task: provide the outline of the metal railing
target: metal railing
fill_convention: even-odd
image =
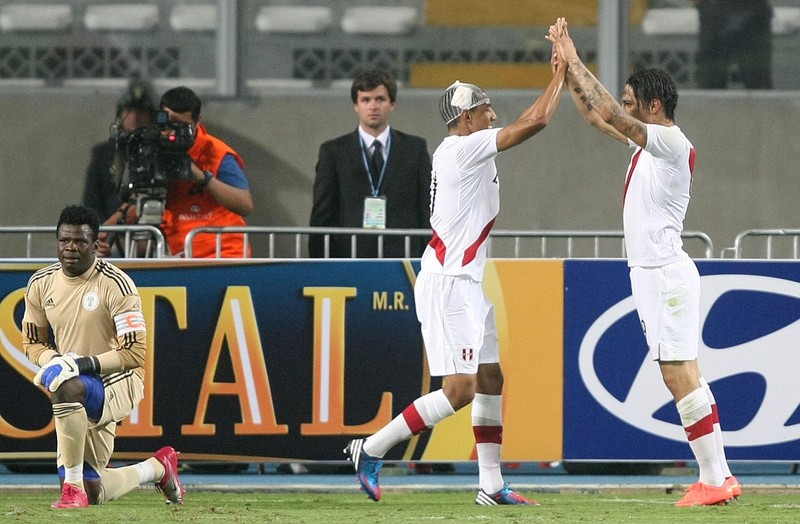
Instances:
[[[720,257],[725,258],[730,254],[734,258],[760,258],[773,259],[777,258],[792,259],[800,259],[800,229],[755,229],[744,231],[738,234],[735,239],[734,246],[723,249]],[[745,251],[746,243],[750,251]],[[754,240],[760,238],[760,242]]]
[[[195,237],[202,234],[212,234],[216,236],[216,254],[220,257],[222,236],[226,234],[243,234],[243,242],[248,245],[253,235],[266,235],[267,241],[262,257],[267,258],[303,258],[307,256],[305,248],[309,235],[322,235],[325,258],[329,257],[332,236],[349,236],[351,243],[351,257],[356,258],[358,238],[377,237],[377,258],[383,258],[383,242],[385,237],[403,237],[405,242],[405,256],[409,257],[411,249],[411,239],[417,237],[430,238],[432,232],[427,229],[393,229],[375,230],[356,228],[287,227],[266,227],[247,226],[243,227],[198,227],[189,232],[185,240],[185,252],[187,259],[192,257],[192,244]],[[625,258],[624,236],[622,231],[558,231],[493,230],[489,237],[488,254],[489,258]],[[695,231],[685,231],[682,236],[687,243],[687,249],[693,256],[701,258],[713,258],[713,243],[707,234]],[[280,239],[286,242],[281,246]]]
[[[427,241],[431,235],[430,229],[377,229],[317,227],[270,227],[244,226],[240,227],[198,227],[188,233],[185,240],[185,258],[192,258],[192,242],[199,235],[215,235],[217,259],[220,257],[222,237],[227,234],[242,234],[245,245],[253,244],[253,256],[260,258],[306,258],[308,238],[312,235],[322,235],[325,259],[330,257],[332,237],[337,236],[349,237],[351,244],[350,258],[357,258],[358,239],[377,238],[375,258],[383,258],[384,239],[390,237],[403,237],[405,258],[411,258],[412,239],[422,237]],[[626,258],[623,231],[591,231],[557,230],[549,231],[493,230],[488,238],[488,257],[493,258]],[[100,231],[122,235],[125,258],[164,258],[169,256],[163,233],[154,225],[124,225],[102,226]],[[0,226],[0,235],[23,235],[24,258],[50,258],[55,256],[54,236],[56,228],[48,226]],[[695,258],[713,258],[713,242],[704,232],[686,231],[682,234],[687,252]],[[2,256],[11,259],[7,241]],[[266,242],[253,243],[254,237],[266,236]]]
[[[142,242],[142,248],[147,256],[155,258],[162,258],[167,255],[166,244],[163,233],[157,227],[150,225],[140,225],[109,225],[100,227],[100,232],[114,233],[123,235],[123,248],[125,253],[137,253],[136,247]],[[51,226],[0,226],[0,235],[21,235],[25,254],[24,258],[34,258],[39,257],[46,258],[55,257],[55,241],[56,228]],[[47,237],[47,242],[41,242]],[[7,254],[3,254],[7,259]]]

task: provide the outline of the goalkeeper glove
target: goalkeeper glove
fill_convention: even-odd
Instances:
[[[95,357],[76,357],[71,354],[65,354],[53,358],[38,371],[33,380],[33,384],[44,386],[51,392],[55,392],[60,386],[64,382],[81,374],[96,373],[99,367]]]

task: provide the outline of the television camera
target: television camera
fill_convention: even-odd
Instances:
[[[127,131],[115,124],[111,126],[111,137],[115,147],[114,171],[118,174],[117,184],[123,202],[134,198],[139,224],[151,224],[157,227],[161,224],[166,202],[167,186],[170,181],[190,179],[191,160],[187,153],[194,143],[193,125],[182,122],[170,122],[166,111],[157,111],[155,124]]]

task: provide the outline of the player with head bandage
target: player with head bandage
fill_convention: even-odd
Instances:
[[[58,448],[57,462],[62,492],[60,499],[52,504],[54,509],[79,508],[112,500],[147,482],[153,482],[170,503],[182,503],[184,490],[177,475],[177,451],[166,445],[145,461],[126,467],[108,469],[117,424],[132,412],[144,395],[144,363],[146,348],[146,327],[136,286],[127,274],[96,255],[100,219],[93,210],[82,206],[68,206],[61,213],[57,228],[58,262],[35,272],[29,280],[25,295],[25,311],[22,322],[23,346],[29,360],[41,367],[32,381],[46,389],[52,402]]]
[[[482,283],[487,257],[487,239],[498,215],[500,204],[500,179],[495,161],[499,153],[524,142],[545,128],[559,106],[565,75],[564,70],[553,55],[553,77],[539,98],[513,122],[504,127],[493,128],[497,116],[486,93],[476,85],[457,81],[445,90],[439,106],[440,114],[447,127],[447,135],[433,154],[430,205],[433,236],[422,256],[414,291],[417,316],[420,321],[430,376],[444,377],[442,388],[418,398],[384,427],[365,439],[353,439],[344,450],[353,463],[361,486],[372,500],[380,500],[379,472],[384,455],[396,444],[429,429],[471,403],[471,418],[479,469],[479,483],[475,503],[481,505],[536,505],[506,485],[500,469],[503,428],[503,377],[494,307],[483,292]]]

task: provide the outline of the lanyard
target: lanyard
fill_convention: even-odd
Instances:
[[[367,147],[362,138],[360,140],[360,144],[362,152],[362,159],[370,186],[373,197],[377,197],[384,178],[385,169],[388,162],[389,151],[390,149],[391,133],[387,137],[385,148],[386,154],[386,159],[383,164],[379,177],[377,187],[373,182],[369,167],[369,160],[367,154]]]

